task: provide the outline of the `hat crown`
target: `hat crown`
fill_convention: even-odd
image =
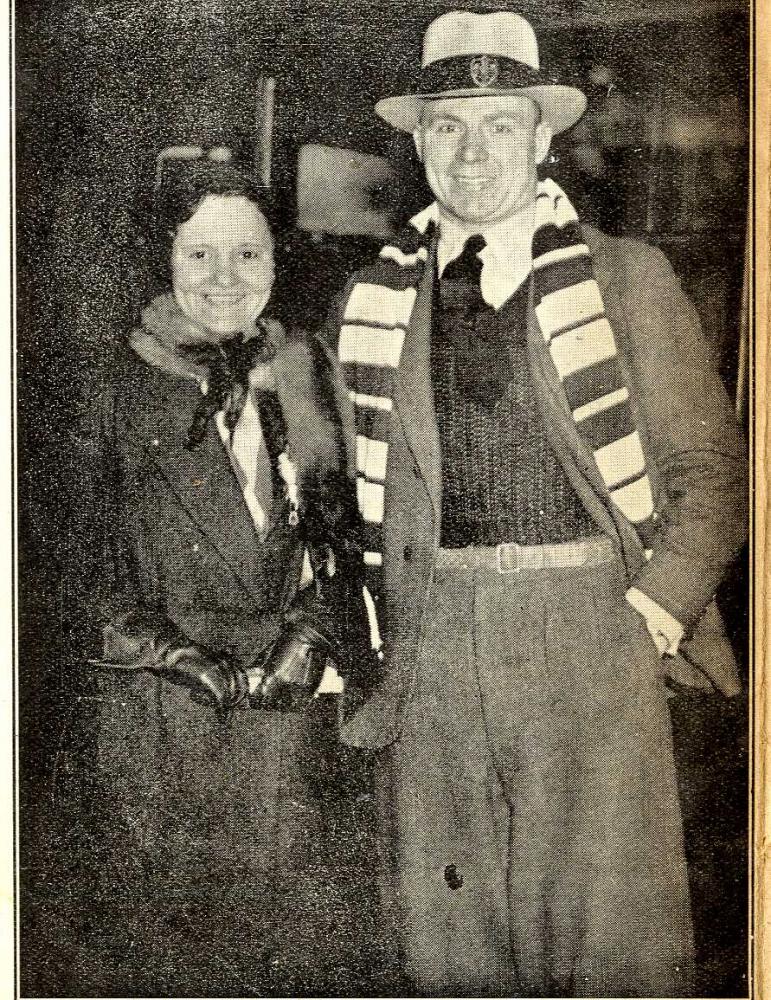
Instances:
[[[423,68],[441,60],[462,56],[486,55],[507,58],[527,65],[536,70],[540,69],[538,45],[534,30],[527,20],[518,14],[506,12],[479,14],[467,11],[450,11],[438,17],[429,25],[424,37],[422,64]]]
[[[537,39],[531,24],[521,15],[502,11],[480,14],[465,10],[455,10],[439,15],[428,27],[424,36],[421,73],[413,79],[410,93],[381,98],[376,105],[376,113],[390,124],[403,131],[415,132],[420,126],[422,108],[426,100],[513,94],[523,94],[539,106],[543,119],[556,135],[573,126],[586,110],[587,98],[577,87],[558,83],[554,74],[541,71]]]

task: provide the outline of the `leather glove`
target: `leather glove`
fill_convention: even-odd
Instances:
[[[154,611],[140,610],[125,614],[104,628],[104,665],[131,670],[144,670],[189,690],[192,699],[198,703],[213,707],[223,720],[227,720],[236,706],[247,700],[249,688],[247,675],[234,657],[213,650],[201,644],[192,642],[164,615]]]
[[[167,650],[174,645],[186,644],[187,640],[181,631],[163,614],[153,610],[141,609],[126,613],[107,625],[103,630],[103,658],[116,666],[121,666],[130,669],[144,669],[159,661]]]
[[[246,669],[247,683],[251,691],[250,704],[255,708],[301,712],[309,705],[319,686],[327,661],[334,649],[330,637],[300,612],[287,618],[284,631],[270,648],[261,663]]]
[[[146,667],[149,671],[174,684],[187,688],[193,701],[212,707],[223,720],[229,719],[234,709],[248,698],[249,688],[247,675],[234,658],[224,653],[219,653],[195,642],[181,646],[175,646],[167,650],[159,661]]]

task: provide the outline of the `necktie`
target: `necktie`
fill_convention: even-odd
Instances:
[[[446,266],[442,275],[442,281],[467,283],[479,289],[482,269],[482,262],[477,255],[486,247],[486,241],[481,235],[477,234],[468,238],[460,255]]]
[[[465,396],[490,408],[501,399],[511,378],[510,354],[504,325],[497,320],[495,312],[483,299],[480,287],[482,263],[478,255],[487,244],[481,235],[474,235],[468,239],[460,256],[446,266],[440,281],[443,333],[454,349],[456,385]]]

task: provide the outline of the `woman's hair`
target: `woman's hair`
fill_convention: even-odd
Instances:
[[[257,205],[272,231],[274,222],[270,192],[240,167],[230,162],[217,162],[206,159],[172,162],[167,165],[153,200],[148,228],[152,270],[167,286],[170,282],[172,246],[178,227],[193,216],[204,199],[210,195],[222,195],[243,196]]]

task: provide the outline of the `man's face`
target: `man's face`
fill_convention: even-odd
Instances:
[[[521,94],[489,97],[451,98],[425,102],[420,127],[415,134],[416,149],[424,165],[427,181],[442,208],[462,222],[473,225],[493,224],[513,216],[534,201],[537,181],[536,166],[543,161],[548,152],[552,134],[547,124],[539,121],[539,110],[533,101]]]
[[[268,224],[257,206],[243,195],[208,195],[202,202],[192,217],[178,227],[172,250],[172,282],[174,295],[182,311],[189,317],[209,330],[224,336],[247,328],[259,316],[269,297],[274,278],[273,243]]]

